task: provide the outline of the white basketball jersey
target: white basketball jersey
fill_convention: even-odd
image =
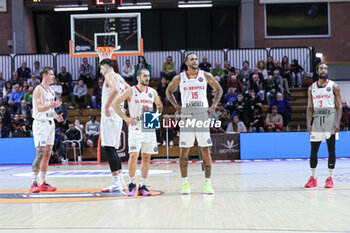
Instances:
[[[33,101],[33,118],[36,120],[46,121],[47,120],[53,120],[54,116],[54,108],[50,108],[50,109],[44,112],[39,112],[38,110],[38,106],[36,105],[36,101]],[[43,100],[43,105],[46,106],[50,105],[53,101],[54,102],[55,97],[54,97],[55,95],[53,91],[50,87],[48,88],[46,88],[40,84],[35,88],[42,88],[43,90],[44,95]]]
[[[319,81],[314,82],[312,85],[312,93],[313,103],[314,109],[326,108],[333,109],[335,108],[335,101],[333,89],[335,83],[328,79],[324,87],[319,87],[318,82]]]
[[[180,90],[181,96],[182,108],[208,108],[207,93],[207,83],[206,79],[204,75],[204,71],[198,69],[197,74],[195,78],[190,78],[187,72],[187,71],[181,73],[180,76],[181,77],[180,84]]]
[[[105,106],[112,91],[112,88],[106,86],[106,82],[104,82],[102,90],[101,105],[101,114],[104,115],[105,113]],[[121,95],[125,90],[125,84],[123,80],[125,80],[118,74],[116,74],[115,77],[116,77],[118,92],[117,97]],[[112,107],[111,105],[109,109],[109,110],[112,117],[116,119],[117,120],[122,120],[120,116],[116,113]],[[122,103],[120,106],[122,110],[124,105],[124,104]]]
[[[133,92],[131,100],[128,105],[130,117],[133,118],[137,119],[138,123],[134,126],[129,125],[129,130],[141,130],[143,118],[143,114],[144,112],[153,111],[154,95],[155,90],[152,88],[148,87],[147,86],[145,91],[141,92],[137,86],[133,86],[132,88],[132,92]]]

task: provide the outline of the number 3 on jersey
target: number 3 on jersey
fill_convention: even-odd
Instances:
[[[319,102],[319,107],[322,107],[323,105],[323,101],[321,99]]]
[[[198,99],[198,92],[191,92],[192,96],[192,99]]]

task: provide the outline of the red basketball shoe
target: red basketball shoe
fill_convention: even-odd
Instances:
[[[33,183],[30,187],[29,192],[34,193],[39,193],[40,191],[40,189],[36,181],[34,182]]]
[[[333,188],[333,182],[332,177],[328,177],[326,180],[325,188]]]
[[[57,188],[50,185],[45,182],[41,185],[40,186],[40,191],[47,191],[51,192],[56,191]]]
[[[316,179],[312,176],[310,176],[310,178],[308,182],[306,183],[304,187],[306,188],[310,188],[318,186],[317,185],[317,179]]]

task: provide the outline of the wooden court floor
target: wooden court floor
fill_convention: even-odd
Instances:
[[[189,178],[192,194],[186,196],[180,195],[181,182],[178,164],[152,164],[148,184],[150,189],[165,192],[161,195],[141,198],[88,201],[71,202],[23,203],[22,204],[0,203],[0,232],[39,232],[82,232],[86,233],[99,232],[105,233],[114,232],[194,232],[198,233],[215,232],[350,232],[350,159],[338,159],[334,177],[335,185],[334,189],[327,189],[323,188],[327,173],[327,160],[319,159],[317,175],[319,187],[305,190],[303,186],[309,176],[308,160],[270,161],[250,161],[238,163],[213,163],[213,175],[212,182],[216,195],[203,195],[204,175],[199,164],[189,164]],[[52,175],[48,175],[48,183],[56,186],[60,189],[96,189],[109,185],[111,180],[107,165],[75,165],[50,166],[50,171]],[[0,191],[27,190],[31,182],[31,166],[0,166]],[[128,182],[128,178],[125,174],[125,181]],[[127,170],[127,165],[122,168]]]

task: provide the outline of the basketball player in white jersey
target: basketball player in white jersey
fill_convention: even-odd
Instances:
[[[333,188],[333,180],[332,178],[336,160],[335,149],[335,142],[340,126],[340,122],[342,114],[342,105],[339,85],[328,79],[328,66],[324,63],[319,63],[316,68],[316,72],[318,76],[318,80],[311,85],[308,90],[307,126],[307,130],[310,135],[311,147],[310,165],[311,169],[311,175],[309,180],[305,185],[306,188],[317,187],[316,168],[318,160],[317,155],[321,142],[324,142],[326,138],[329,156],[328,161],[329,176],[326,180],[325,188]]]
[[[157,105],[157,113],[161,114],[163,107],[162,103],[157,93],[154,89],[149,87],[150,74],[148,70],[144,69],[137,70],[137,76],[138,84],[127,90],[113,102],[113,107],[119,115],[129,126],[128,136],[129,156],[128,166],[129,170],[130,183],[128,187],[128,196],[136,196],[136,188],[135,175],[137,164],[137,160],[141,151],[142,160],[141,169],[141,182],[138,188],[138,195],[146,196],[150,196],[151,192],[146,188],[146,178],[147,180],[149,170],[151,155],[158,153],[158,148],[155,129],[143,129],[143,113],[153,111],[153,104]],[[130,117],[128,117],[117,107],[126,100],[128,100],[128,104]]]
[[[188,67],[188,71],[183,72],[173,78],[166,91],[166,96],[179,113],[182,112],[182,115],[191,114],[190,118],[194,118],[198,121],[204,121],[208,119],[208,111],[214,111],[220,100],[223,93],[223,91],[220,85],[214,78],[212,74],[198,69],[198,57],[194,54],[188,54],[186,57],[185,62]],[[207,194],[213,194],[214,192],[211,182],[211,172],[212,162],[209,147],[213,145],[210,136],[209,127],[200,129],[197,128],[191,129],[180,128],[180,165],[182,180],[182,194],[190,194],[190,186],[188,182],[187,172],[188,164],[188,156],[190,148],[194,145],[194,140],[197,139],[197,142],[203,156],[203,162],[205,174],[205,179],[204,192]],[[207,98],[207,83],[217,92],[212,105],[209,109]],[[180,88],[182,107],[178,104],[172,94],[179,86]],[[181,116],[183,121],[185,116]]]
[[[54,92],[50,87],[55,77],[53,68],[49,67],[43,67],[40,71],[40,76],[42,80],[41,84],[36,87],[33,93],[33,117],[34,119],[32,128],[33,132],[34,141],[36,149],[36,157],[32,165],[32,184],[29,191],[32,192],[37,193],[41,191],[55,191],[56,187],[51,186],[46,183],[46,174],[48,167],[49,160],[54,143],[55,131],[55,126],[54,119],[61,123],[64,120],[61,113],[59,116],[54,110],[63,103],[59,100],[55,101]],[[39,170],[40,171],[39,180],[38,179]]]
[[[112,172],[113,184],[101,190],[103,192],[118,192],[124,194],[122,191],[126,186],[124,182],[122,171],[122,166],[121,161],[116,151],[119,147],[120,137],[123,123],[121,119],[111,106],[116,97],[122,94],[126,89],[130,87],[119,74],[115,73],[113,69],[113,63],[111,59],[107,58],[100,61],[100,72],[105,78],[104,84],[102,90],[101,105],[101,121],[100,125],[101,131],[101,152],[108,158],[111,172]],[[119,108],[123,108],[123,102],[117,107]]]

